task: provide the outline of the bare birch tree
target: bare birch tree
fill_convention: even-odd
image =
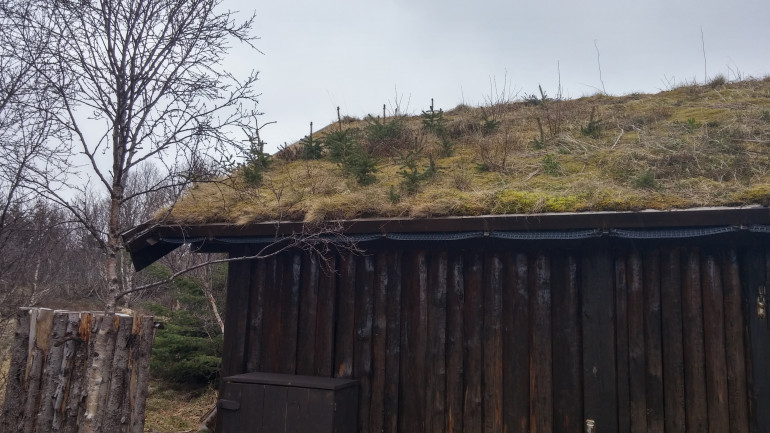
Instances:
[[[183,185],[201,176],[199,167],[226,167],[240,140],[236,135],[257,101],[253,86],[257,78],[255,71],[241,79],[226,71],[222,63],[231,43],[238,42],[253,46],[252,19],[237,24],[231,11],[219,11],[221,0],[85,0],[41,2],[29,17],[35,27],[50,31],[56,40],[34,65],[45,80],[46,89],[55,95],[61,106],[51,111],[57,124],[66,129],[83,160],[69,179],[69,185],[79,190],[77,197],[87,197],[89,192],[109,197],[105,229],[93,221],[84,202],[62,193],[55,180],[45,173],[36,180],[48,197],[67,208],[91,233],[106,257],[105,274],[108,292],[107,311],[114,310],[116,296],[121,290],[118,261],[121,249],[122,210],[145,195],[167,189],[181,192]],[[158,182],[129,190],[130,174],[146,162],[161,166],[164,174]]]

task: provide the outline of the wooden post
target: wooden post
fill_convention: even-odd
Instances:
[[[553,431],[553,387],[552,364],[552,341],[551,274],[550,257],[540,254],[536,259],[532,268],[534,272],[531,276],[534,280],[530,295],[532,332],[530,378],[530,428],[532,433],[549,433]]]
[[[503,303],[502,298],[502,261],[498,253],[490,253],[485,257],[484,274],[484,298],[483,377],[484,433],[502,432],[503,428],[503,377],[502,320]]]
[[[32,317],[31,311],[25,310],[19,310],[16,317],[16,321],[17,325],[14,337],[13,348],[11,355],[11,362],[7,380],[5,398],[0,421],[0,429],[4,432],[18,431],[24,407],[23,391],[26,385],[26,377],[25,372],[29,352],[28,348],[29,344],[31,323]]]
[[[387,329],[386,333],[385,386],[385,393],[383,405],[384,409],[384,433],[397,433],[398,429],[399,407],[399,386],[401,371],[400,367],[401,333],[401,297],[402,289],[401,282],[402,266],[401,262],[402,252],[388,253],[387,265],[389,277],[388,282]]]
[[[749,431],[747,376],[744,340],[744,317],[742,309],[740,274],[737,253],[731,249],[722,258],[724,298],[725,334],[727,357],[727,370],[730,422],[730,426],[736,431]]]
[[[369,433],[369,425],[370,407],[372,395],[372,325],[373,303],[373,290],[375,274],[374,261],[371,256],[360,257],[357,264],[356,287],[355,320],[355,328],[356,332],[353,376],[359,381],[359,396],[358,433]]]
[[[618,413],[618,433],[630,433],[630,386],[629,379],[630,375],[629,366],[628,299],[628,277],[625,254],[615,258],[615,294],[616,318],[615,322],[616,330],[616,356]]]
[[[581,300],[578,288],[579,284],[577,266],[577,261],[574,256],[561,254],[554,257],[552,263],[552,305],[554,314],[552,315],[553,331],[553,372],[554,394],[554,432],[574,432],[580,430],[583,418],[582,367],[582,333],[580,323],[580,312]]]
[[[629,346],[629,376],[630,406],[631,433],[642,433],[647,431],[647,420],[645,382],[644,300],[643,291],[643,270],[642,260],[639,253],[635,251],[629,256],[628,271],[629,276],[628,287],[628,324]]]
[[[373,291],[372,347],[372,367],[371,398],[369,412],[369,432],[384,432],[384,409],[386,350],[388,287],[387,254],[381,253],[376,255],[375,262],[375,275]]]
[[[702,298],[700,274],[700,255],[698,250],[690,250],[685,253],[682,293],[683,329],[685,377],[686,425],[687,431],[708,431],[708,414],[706,394],[705,362],[704,347]]]
[[[465,340],[464,355],[464,392],[463,417],[464,433],[481,433],[483,429],[482,384],[482,349],[483,301],[482,278],[482,261],[479,253],[473,253],[468,256],[464,270],[465,296],[464,302],[465,314],[463,319]]]
[[[702,259],[702,287],[704,326],[704,342],[705,364],[709,431],[729,431],[728,389],[723,310],[723,293],[720,269],[713,254],[707,254]]]
[[[661,255],[661,298],[666,302],[662,302],[663,350],[664,356],[663,361],[665,412],[665,431],[675,433],[685,433],[685,394],[682,311],[681,270],[680,252],[677,248],[663,251]]]
[[[529,357],[530,353],[529,288],[529,272],[528,259],[525,254],[511,254],[506,255],[506,282],[503,297],[503,350],[504,412],[503,419],[505,432],[529,432],[530,384],[530,378]]]
[[[446,382],[447,378],[446,361],[446,353],[447,295],[448,260],[445,251],[434,255],[429,265],[428,294],[428,333],[427,346],[428,350],[426,363],[428,379],[426,385],[426,433],[445,433],[446,395]]]
[[[657,249],[645,254],[644,261],[644,328],[646,360],[646,382],[645,386],[646,394],[647,426],[649,431],[664,431],[664,399],[663,376],[662,329],[660,253]]]
[[[446,349],[447,357],[446,412],[446,433],[459,433],[463,431],[463,383],[464,309],[464,297],[463,258],[461,253],[453,253],[451,260],[447,293],[447,312]]]
[[[618,396],[615,345],[616,340],[615,321],[616,304],[614,298],[614,284],[616,276],[613,267],[614,262],[609,253],[608,244],[600,243],[592,251],[588,251],[581,261],[584,272],[581,273],[583,356],[584,418],[596,420],[596,428],[600,431],[618,431]]]

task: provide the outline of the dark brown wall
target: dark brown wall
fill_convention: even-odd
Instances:
[[[324,262],[301,253],[288,253],[257,262],[231,263],[223,370],[224,376],[252,371],[353,378],[360,380],[359,423],[360,432],[581,432],[585,419],[594,419],[599,432],[767,431],[770,402],[770,332],[766,320],[756,317],[757,288],[768,281],[770,254],[759,248],[731,248],[664,245],[616,245],[603,241],[566,248],[518,248],[516,243],[480,248],[405,248],[409,243],[394,243],[362,256],[340,254]]]

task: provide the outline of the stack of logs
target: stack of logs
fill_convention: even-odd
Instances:
[[[58,311],[47,309],[25,309],[19,312],[10,368],[0,423],[0,432],[142,432],[144,427],[144,415],[149,376],[149,361],[154,334],[152,317],[134,317],[123,314]]]

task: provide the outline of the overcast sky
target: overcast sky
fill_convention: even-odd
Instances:
[[[228,67],[238,72],[252,68],[261,72],[259,82],[261,122],[277,121],[262,131],[271,153],[283,142],[293,142],[307,134],[311,120],[317,129],[336,119],[336,107],[340,105],[342,113],[358,117],[381,112],[383,103],[391,109],[397,101],[412,114],[427,108],[433,97],[437,108],[450,109],[461,103],[480,105],[490,94],[490,80],[495,80],[500,93],[508,80],[508,89],[521,94],[536,92],[540,83],[549,94],[555,93],[560,73],[564,96],[577,97],[595,93],[602,88],[597,61],[598,46],[604,87],[609,94],[624,94],[637,91],[653,93],[685,80],[704,81],[704,59],[701,36],[702,29],[708,77],[721,73],[733,80],[737,74],[760,77],[770,74],[770,0],[631,1],[621,0],[496,1],[492,0],[460,1],[383,0],[269,1],[225,0],[223,6],[242,12],[256,11],[255,34],[261,38],[256,44],[264,55],[236,47]]]

